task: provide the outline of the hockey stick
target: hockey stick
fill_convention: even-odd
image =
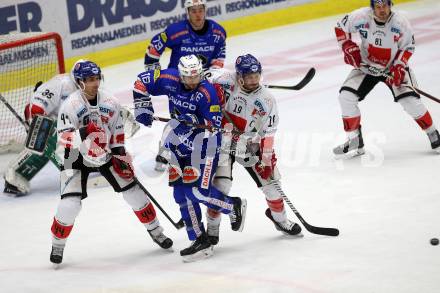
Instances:
[[[298,84],[292,86],[288,86],[270,85],[266,85],[267,88],[277,89],[296,90],[300,90],[308,84],[313,78],[316,72],[315,68],[311,67],[305,76]]]
[[[0,93],[0,99],[3,103],[17,119],[25,128],[26,130],[27,133],[29,129],[29,126],[23,119],[9,103]]]
[[[440,99],[433,96],[411,85],[402,85],[411,89],[417,93],[426,97],[438,103],[440,103]],[[369,66],[366,64],[360,64],[367,67],[369,72],[370,72],[376,75],[380,75],[385,77],[388,78],[392,78],[392,76],[391,75],[386,73],[382,70],[373,66]]]
[[[176,229],[180,229],[184,227],[185,225],[183,221],[183,219],[181,219],[177,222],[174,222],[170,216],[168,214],[161,206],[156,200],[148,191],[140,182],[136,177],[135,180],[138,185],[145,193],[149,198],[163,214],[171,223]]]
[[[339,235],[339,231],[337,228],[333,228],[321,227],[314,226],[306,222],[300,213],[299,213],[290,200],[284,193],[281,188],[277,182],[274,182],[275,185],[277,189],[281,194],[284,200],[288,205],[290,208],[308,231],[314,234],[330,236],[337,236]]]
[[[193,124],[186,121],[182,121],[178,120],[177,121],[185,123],[187,126],[191,126],[195,128],[204,129],[208,130],[212,132],[217,131],[224,133],[243,134],[245,134],[245,132],[233,129],[234,130],[230,130],[218,127],[201,124]],[[171,118],[167,118],[154,116],[153,119],[154,120],[164,122],[168,122],[172,119]]]

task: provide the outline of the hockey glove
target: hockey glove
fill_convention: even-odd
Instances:
[[[179,123],[174,129],[174,133],[178,136],[185,135],[187,134],[193,129],[194,125],[199,123],[197,118],[194,114],[190,114],[186,113],[188,114],[182,114],[177,117],[177,119]]]
[[[347,64],[354,66],[355,68],[359,68],[361,63],[361,56],[359,46],[351,40],[347,40],[347,41],[343,43],[342,48],[344,55],[344,62]]]
[[[391,87],[393,85],[397,87],[398,87],[402,84],[405,77],[405,72],[406,74],[405,68],[402,64],[398,64],[396,65],[392,65],[390,68],[390,77],[386,79],[386,83]]]
[[[134,173],[132,165],[132,160],[131,156],[127,153],[124,155],[113,155],[111,160],[114,171],[122,178],[128,180],[132,179],[134,177]]]
[[[153,120],[154,110],[152,106],[151,99],[148,97],[144,97],[140,98],[135,98],[134,101],[135,108],[134,110],[135,120],[140,123],[148,127],[151,127]]]
[[[255,168],[255,169],[262,179],[266,180],[270,179],[269,178],[273,173],[274,169],[276,165],[277,159],[274,152],[272,155],[269,160],[262,160],[260,157],[260,161],[256,163]]]

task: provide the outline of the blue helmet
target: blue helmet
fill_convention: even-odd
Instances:
[[[85,78],[89,77],[98,75],[101,80],[101,68],[94,63],[95,62],[83,60],[79,60],[79,61],[75,63],[73,70],[73,76],[75,81],[87,79]]]
[[[370,0],[370,4],[371,8],[374,8],[375,4],[388,4],[389,6],[393,6],[391,5],[393,4],[391,0]]]
[[[261,63],[257,60],[257,58],[250,54],[240,56],[236,59],[235,68],[237,75],[244,75],[252,73],[260,73],[261,75],[262,69]]]

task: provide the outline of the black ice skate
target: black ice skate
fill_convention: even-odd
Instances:
[[[431,148],[435,151],[439,153],[440,153],[440,136],[438,130],[435,130],[427,134],[429,138],[431,144]]]
[[[355,137],[347,140],[344,144],[340,145],[333,149],[333,151],[336,156],[336,158],[351,158],[357,156],[359,156],[365,154],[364,145],[361,129],[361,127],[359,127],[359,132],[358,136]]]
[[[53,264],[57,265],[61,264],[63,257],[63,255],[64,247],[54,246],[52,246],[52,248],[50,256],[50,260]]]
[[[189,247],[184,249],[180,251],[180,255],[182,256],[184,262],[191,262],[206,258],[207,258],[213,255],[213,247],[209,241],[207,235],[204,231],[203,234],[198,237]]]
[[[286,220],[285,222],[278,222],[273,219],[270,209],[268,208],[265,213],[268,218],[274,223],[276,229],[286,235],[289,235],[302,236],[301,229],[301,227],[297,224],[287,219]]]
[[[160,226],[156,228],[150,231],[151,230],[148,230],[149,234],[155,243],[157,243],[161,248],[166,249],[172,247],[173,243],[173,241],[169,238],[163,234],[163,228]]]
[[[244,226],[245,219],[246,213],[247,203],[246,199],[242,199],[238,197],[234,197],[234,202],[233,209],[229,214],[231,225],[232,230],[241,232],[243,230]]]
[[[162,172],[166,170],[168,165],[168,160],[164,157],[160,155],[157,155],[155,159],[156,163],[154,169],[159,172]]]
[[[213,245],[217,245],[219,241],[219,231],[220,225],[212,225],[208,223],[207,228],[207,233],[209,242]]]
[[[4,194],[5,193],[7,193],[12,195],[13,196],[18,197],[26,195],[28,193],[22,191],[17,187],[16,186],[11,184],[5,180]]]

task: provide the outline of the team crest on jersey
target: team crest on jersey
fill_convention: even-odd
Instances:
[[[160,35],[161,39],[164,43],[167,42],[167,36],[165,32],[162,32]]]

